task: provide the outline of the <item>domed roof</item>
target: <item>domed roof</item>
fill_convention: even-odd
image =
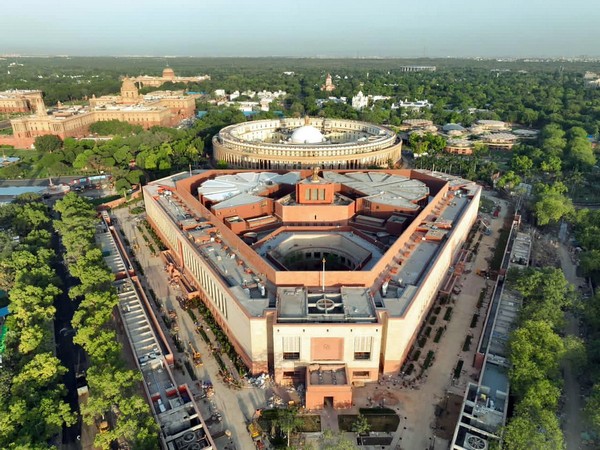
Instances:
[[[442,127],[443,131],[447,132],[450,131],[455,131],[464,132],[465,130],[466,129],[459,124],[453,123],[447,123]]]
[[[163,70],[163,77],[165,78],[170,77],[174,77],[175,75],[173,68],[167,67]]]
[[[306,125],[295,129],[291,136],[291,142],[294,144],[316,144],[324,142],[325,139],[323,135],[318,129],[310,125]]]

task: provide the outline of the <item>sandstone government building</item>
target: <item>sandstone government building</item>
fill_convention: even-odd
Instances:
[[[352,385],[377,380],[380,375],[399,374],[426,316],[477,215],[481,188],[469,180],[421,170],[341,170],[319,169],[277,170],[272,167],[259,170],[211,170],[196,174],[179,174],[153,182],[143,187],[147,218],[169,249],[163,254],[168,269],[190,296],[200,296],[252,373],[273,372],[278,383],[305,383],[307,408],[318,408],[328,403],[342,408],[352,403]]]

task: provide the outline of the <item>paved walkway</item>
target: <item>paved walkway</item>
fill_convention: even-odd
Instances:
[[[223,423],[208,426],[212,434],[227,429],[231,432],[231,439],[224,437],[216,441],[219,449],[227,445],[229,449],[247,450],[255,447],[246,427],[256,409],[264,408],[269,391],[249,386],[241,390],[234,390],[224,384],[218,374],[220,368],[214,358],[210,356],[209,348],[196,331],[196,327],[188,313],[181,309],[176,299],[180,292],[169,284],[167,274],[164,269],[164,264],[160,258],[151,254],[146,243],[135,226],[136,222],[129,214],[127,209],[120,209],[112,212],[118,219],[117,228],[122,228],[132,246],[137,243],[136,257],[145,272],[141,280],[144,287],[152,289],[164,308],[176,311],[178,317],[179,337],[185,347],[189,340],[203,356],[203,366],[194,368],[197,379],[211,382],[214,387],[214,396],[210,399],[199,400],[198,404],[206,421],[215,412],[220,412],[223,417]],[[193,391],[198,391],[195,383],[185,370],[173,370],[177,383],[187,383]],[[177,352],[176,346],[171,342],[171,347],[174,352],[175,359],[182,363],[187,358],[186,354]],[[152,306],[167,337],[170,341],[169,332],[160,317],[160,313],[151,301]]]
[[[502,205],[501,216],[490,220],[492,232],[489,236],[483,235],[477,255],[465,268],[465,273],[458,282],[462,290],[453,304],[442,306],[428,342],[421,352],[420,363],[429,350],[435,351],[435,359],[432,366],[426,371],[422,379],[407,387],[403,386],[403,380],[399,377],[383,380],[378,383],[355,389],[354,400],[356,407],[374,406],[374,399],[391,394],[398,399],[397,403],[383,405],[396,410],[400,417],[400,425],[389,448],[409,450],[433,449],[446,450],[450,442],[439,436],[448,434],[451,430],[435,430],[436,422],[436,407],[443,408],[448,405],[447,393],[463,394],[468,382],[477,378],[479,372],[471,366],[484,322],[488,298],[479,310],[480,317],[476,328],[469,328],[474,313],[478,311],[477,305],[481,291],[486,285],[486,280],[475,273],[477,269],[487,269],[493,255],[499,235],[499,230],[503,227],[505,214],[508,210],[508,203],[497,198],[491,198]],[[453,380],[453,372],[459,358],[465,361],[459,380]],[[446,325],[446,329],[439,343],[432,343],[436,328]],[[467,334],[473,335],[470,350],[466,352],[462,350]],[[449,322],[442,320],[447,306],[453,306],[452,316]],[[491,293],[492,281],[487,281],[490,287],[488,297]],[[477,242],[480,233],[477,233],[473,242]],[[420,370],[419,366],[415,363],[415,370]]]

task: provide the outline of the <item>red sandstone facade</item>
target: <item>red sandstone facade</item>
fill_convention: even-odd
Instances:
[[[338,408],[351,405],[352,385],[376,380],[380,374],[398,374],[410,352],[418,332],[455,255],[477,216],[480,188],[465,180],[452,183],[424,171],[384,170],[370,173],[373,180],[389,177],[404,177],[421,182],[429,191],[424,197],[415,196],[411,202],[418,208],[395,206],[361,192],[365,186],[354,185],[342,178],[354,171],[330,171],[322,176],[306,170],[299,173],[300,180],[291,184],[264,184],[257,201],[250,197],[222,208],[206,194],[197,194],[197,189],[209,180],[225,175],[243,173],[239,171],[211,171],[176,181],[160,180],[144,187],[144,198],[149,221],[169,248],[167,262],[181,275],[182,285],[193,287],[228,336],[237,352],[252,373],[271,371],[279,383],[303,382],[307,387],[306,408],[318,408],[328,401]],[[267,257],[287,235],[300,235],[307,232],[322,236],[303,244],[314,259],[324,258],[321,248],[328,236],[346,236],[379,248],[380,256],[371,258],[366,266],[347,270],[283,270]],[[308,305],[319,301],[344,302],[347,318],[339,321],[331,316],[314,320],[314,312],[294,306],[303,295]],[[434,250],[429,260],[422,262],[427,269],[418,279],[402,272],[415,265],[416,251],[422,245]],[[394,233],[389,244],[384,246],[370,234],[376,230],[381,234]],[[395,286],[399,294],[391,296],[384,293],[399,276],[406,278]],[[179,222],[172,211],[185,211],[190,218]],[[266,295],[254,297],[249,293],[258,287],[265,287]],[[235,261],[246,281],[238,281]],[[259,241],[249,244],[246,240],[249,233]],[[365,315],[353,319],[353,311],[363,311]],[[373,217],[365,224],[360,223],[360,217]],[[341,196],[353,200],[339,205]],[[267,248],[267,255],[259,254],[261,248]],[[227,271],[223,261],[232,261]],[[406,222],[391,219],[402,217]]]

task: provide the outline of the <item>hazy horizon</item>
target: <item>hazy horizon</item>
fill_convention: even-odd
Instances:
[[[92,56],[150,56],[344,58],[474,58],[543,58],[599,56],[600,30],[597,26],[600,10],[591,0],[530,0],[526,2],[512,0],[486,5],[474,0],[451,3],[440,0],[427,0],[419,4],[403,4],[380,0],[369,1],[335,0],[325,2],[313,0],[291,1],[263,0],[259,3],[240,0],[207,1],[173,0],[168,4],[154,0],[85,2],[73,0],[62,0],[59,4],[38,0],[25,0],[6,4],[0,17],[0,54]]]

